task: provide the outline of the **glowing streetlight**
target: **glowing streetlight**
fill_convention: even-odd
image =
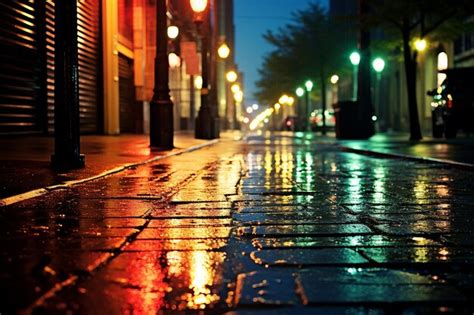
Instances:
[[[359,53],[357,52],[352,52],[349,58],[350,58],[351,64],[355,66],[358,66],[360,63],[361,57]]]
[[[374,59],[372,63],[372,67],[376,72],[375,95],[375,106],[377,114],[381,115],[382,111],[382,108],[380,102],[380,96],[381,91],[380,86],[382,71],[384,70],[385,66],[385,62],[382,58],[378,57],[379,58]],[[374,120],[375,114],[371,119],[375,122],[377,119]]]
[[[287,104],[288,102],[289,96],[285,94],[283,95],[279,98],[279,103],[282,104]]]
[[[298,97],[302,97],[304,94],[305,93],[303,88],[299,87],[296,89],[296,94]]]
[[[191,7],[194,12],[197,13],[201,13],[205,11],[207,6],[208,1],[206,0],[190,0]]]
[[[170,53],[168,56],[169,60],[169,64],[172,69],[177,68],[181,66],[181,59],[178,55],[174,53]]]
[[[244,96],[243,92],[239,90],[239,91],[234,94],[234,99],[237,103],[241,103],[243,100]]]
[[[237,83],[233,84],[231,87],[231,90],[234,94],[240,91],[240,87],[239,84],[235,84]]]
[[[358,67],[360,63],[361,57],[360,53],[356,52],[352,52],[350,56],[349,57],[350,61],[353,66],[353,101],[357,100],[358,88]]]
[[[167,32],[168,38],[172,39],[176,39],[179,35],[179,28],[177,26],[171,25],[169,27],[168,25]]]
[[[293,105],[295,101],[294,97],[288,97],[287,103],[290,107],[291,106]]]
[[[332,75],[330,79],[330,82],[333,84],[337,84],[339,80],[339,76],[337,75]]]
[[[232,83],[237,81],[238,77],[237,73],[233,70],[232,70],[228,72],[227,71],[226,77],[227,81]]]
[[[221,59],[225,59],[229,57],[230,53],[230,49],[226,43],[222,43],[218,49],[218,54]]]
[[[415,49],[420,52],[424,51],[426,49],[427,45],[427,41],[424,39],[419,39],[421,38],[417,39],[416,39],[414,43]]]
[[[309,131],[309,128],[310,126],[308,122],[308,118],[311,111],[310,109],[311,107],[310,93],[312,90],[314,86],[313,82],[311,80],[307,80],[305,83],[306,93],[307,91],[305,99],[306,103],[304,117],[303,122],[303,126],[304,130]]]
[[[374,58],[372,65],[374,69],[377,73],[379,73],[383,71],[385,66],[385,61],[381,58],[376,58],[375,60]]]
[[[251,114],[253,112],[253,108],[250,106],[246,108],[246,112],[249,114]]]
[[[198,36],[199,34],[201,45],[201,64],[202,78],[201,99],[201,103],[196,120],[195,129],[195,137],[199,139],[214,139],[219,137],[219,127],[216,122],[213,112],[213,109],[210,104],[209,99],[209,81],[210,63],[208,51],[209,51],[209,34],[203,30],[202,23],[210,21],[210,14],[205,14],[208,4],[208,0],[190,0],[191,7],[195,14],[193,20],[196,25]]]
[[[194,80],[194,85],[197,90],[200,90],[201,89],[203,84],[203,80],[202,76],[196,76]]]
[[[257,104],[253,104],[252,107],[253,110],[258,110],[259,109],[259,105]]]

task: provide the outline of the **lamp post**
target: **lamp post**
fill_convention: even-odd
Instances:
[[[379,118],[384,118],[385,116],[383,112],[382,114],[382,107],[380,103],[380,84],[382,72],[384,70],[385,66],[385,61],[381,58],[377,58],[373,60],[372,65],[376,73],[375,94],[375,102],[376,112],[379,116]],[[382,119],[381,122],[383,121]]]
[[[350,56],[350,61],[353,66],[353,101],[357,100],[358,90],[358,65],[359,67],[361,57],[359,53],[357,52],[352,52]]]
[[[201,104],[196,121],[195,132],[195,137],[199,139],[214,139],[214,135],[215,123],[209,103],[209,55],[207,30],[202,30],[203,26],[207,28],[208,24],[207,0],[190,0],[191,7],[195,14],[194,20],[201,40],[201,60],[202,76],[201,99]]]
[[[310,94],[314,86],[313,82],[311,80],[307,80],[305,83],[306,93],[306,106],[305,113],[304,128],[306,131],[310,131],[310,125],[308,121],[309,119],[310,114],[311,106]],[[324,125],[324,111],[323,113],[323,127]]]
[[[80,154],[79,88],[78,71],[79,66],[78,57],[77,20],[77,5],[76,1],[61,1],[56,4],[55,25],[55,86],[54,107],[55,111],[54,124],[55,129],[54,134],[54,153],[51,158],[51,162],[53,167],[61,169],[71,169],[84,167],[84,156]]]
[[[338,103],[338,88],[339,76],[335,74],[336,75],[331,76],[330,81],[332,85],[332,103],[333,107],[335,106],[333,105]]]
[[[297,96],[299,98],[298,105],[297,115],[299,119],[301,115],[302,116],[304,117],[305,115],[304,110],[305,112],[304,107],[302,110],[301,106],[302,107],[300,104],[302,103],[300,101],[303,96],[305,93],[304,89],[302,87],[298,87],[295,92]]]
[[[225,59],[224,60],[228,58],[230,54],[230,49],[226,43],[223,43],[219,46],[218,51],[218,55],[221,59]]]
[[[169,80],[169,58],[167,52],[168,41],[167,10],[166,0],[158,0],[156,9],[157,19],[156,42],[155,75],[154,93],[150,105],[150,146],[155,148],[170,149],[174,147],[173,142],[173,133],[174,129],[173,122],[173,104],[170,97]]]

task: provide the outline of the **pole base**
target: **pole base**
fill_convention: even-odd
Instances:
[[[53,154],[51,157],[51,164],[52,168],[59,170],[70,170],[84,168],[85,166],[85,157],[82,153],[76,156],[71,156],[67,157],[63,156],[58,156]]]
[[[204,108],[200,110],[196,121],[195,138],[200,139],[210,140],[216,138],[216,123],[209,109]]]
[[[174,148],[173,103],[170,101],[153,101],[153,99],[150,103],[150,147],[166,150]]]

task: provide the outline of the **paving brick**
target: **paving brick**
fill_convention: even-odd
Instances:
[[[471,249],[453,248],[445,247],[397,247],[391,248],[387,247],[383,248],[361,248],[358,249],[371,259],[379,263],[404,264],[423,264],[432,263],[437,264],[466,265],[470,266],[474,265],[474,251]]]
[[[295,290],[295,282],[290,272],[252,272],[251,273],[239,274],[237,277],[235,293],[233,304],[238,307],[247,306],[254,306],[258,305],[273,306],[292,305],[300,303]]]
[[[300,266],[323,265],[350,265],[367,264],[368,260],[361,256],[354,250],[346,248],[326,248],[322,249],[292,249],[270,250],[265,250],[255,251],[251,253],[251,257],[254,262],[258,264],[273,266]]]
[[[355,236],[351,236],[305,237],[281,237],[277,238],[265,237],[255,238],[251,241],[255,247],[263,249],[280,248],[312,248],[335,247],[350,247],[357,248],[362,246],[367,247],[371,246],[375,247],[404,246],[412,247],[419,246],[441,246],[441,243],[421,237],[403,237],[379,235],[357,235]]]
[[[401,271],[384,269],[346,268],[319,268],[304,272],[298,273],[296,277],[301,298],[305,304],[338,303],[392,303],[401,302],[405,303],[450,302],[461,302],[467,299],[454,288],[441,283],[437,283],[427,277]]]
[[[333,236],[342,235],[355,235],[374,234],[366,225],[360,224],[314,224],[312,225],[272,225],[245,227],[239,228],[239,234],[243,236],[265,236],[269,237],[274,236],[309,236],[316,235],[314,236],[335,235]]]

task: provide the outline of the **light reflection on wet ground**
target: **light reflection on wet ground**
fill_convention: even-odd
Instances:
[[[40,313],[67,312],[88,313],[97,309],[102,314],[151,314],[160,310],[221,312],[230,308],[235,310],[263,307],[262,311],[277,311],[276,307],[289,306],[289,313],[307,307],[315,313],[383,313],[399,302],[398,310],[431,313],[444,309],[459,313],[473,306],[467,302],[474,291],[472,209],[474,205],[472,174],[429,164],[373,158],[339,151],[335,145],[317,142],[315,138],[293,139],[286,137],[251,137],[245,145],[228,142],[132,170],[67,191],[57,192],[47,197],[2,210],[0,241],[2,248],[2,269],[0,285],[8,309],[28,308],[36,300],[39,304],[31,308]],[[53,287],[76,277],[75,282],[52,292]],[[46,300],[37,300],[50,294]]]
[[[406,302],[411,303],[432,303],[431,310],[412,305],[414,313],[446,311],[462,312],[473,307],[467,301],[471,296],[474,282],[446,281],[464,273],[466,278],[472,279],[473,252],[471,239],[474,232],[470,210],[474,206],[472,174],[429,164],[393,159],[381,159],[341,152],[333,145],[302,137],[289,143],[287,138],[274,137],[272,143],[255,135],[249,139],[250,147],[246,160],[248,172],[242,183],[243,196],[234,197],[238,207],[234,217],[238,234],[242,237],[241,248],[250,252],[248,264],[238,270],[243,275],[237,283],[238,294],[234,300],[235,305],[243,307],[258,304],[267,306],[308,304],[315,307],[320,304],[337,305],[341,303],[359,303],[359,310],[348,307],[334,311],[362,313],[384,311],[384,307],[374,307],[372,303]],[[296,277],[297,291],[289,297],[279,285],[265,288],[267,294],[252,291],[249,287],[261,280],[276,277],[285,282],[285,271],[288,277]],[[343,267],[362,271],[363,277],[353,272],[350,281],[339,283],[340,275],[345,272]],[[364,277],[375,280],[362,286],[352,285]],[[382,268],[385,284],[380,282],[380,273],[372,267]],[[405,282],[398,282],[397,277],[403,273]],[[333,292],[332,296],[316,293],[322,291]],[[374,290],[371,297],[364,294],[366,290]],[[416,279],[428,281],[421,286]],[[320,278],[321,274],[328,274],[323,282]],[[299,302],[295,302],[294,296],[300,296]],[[335,266],[342,269],[329,269]]]

